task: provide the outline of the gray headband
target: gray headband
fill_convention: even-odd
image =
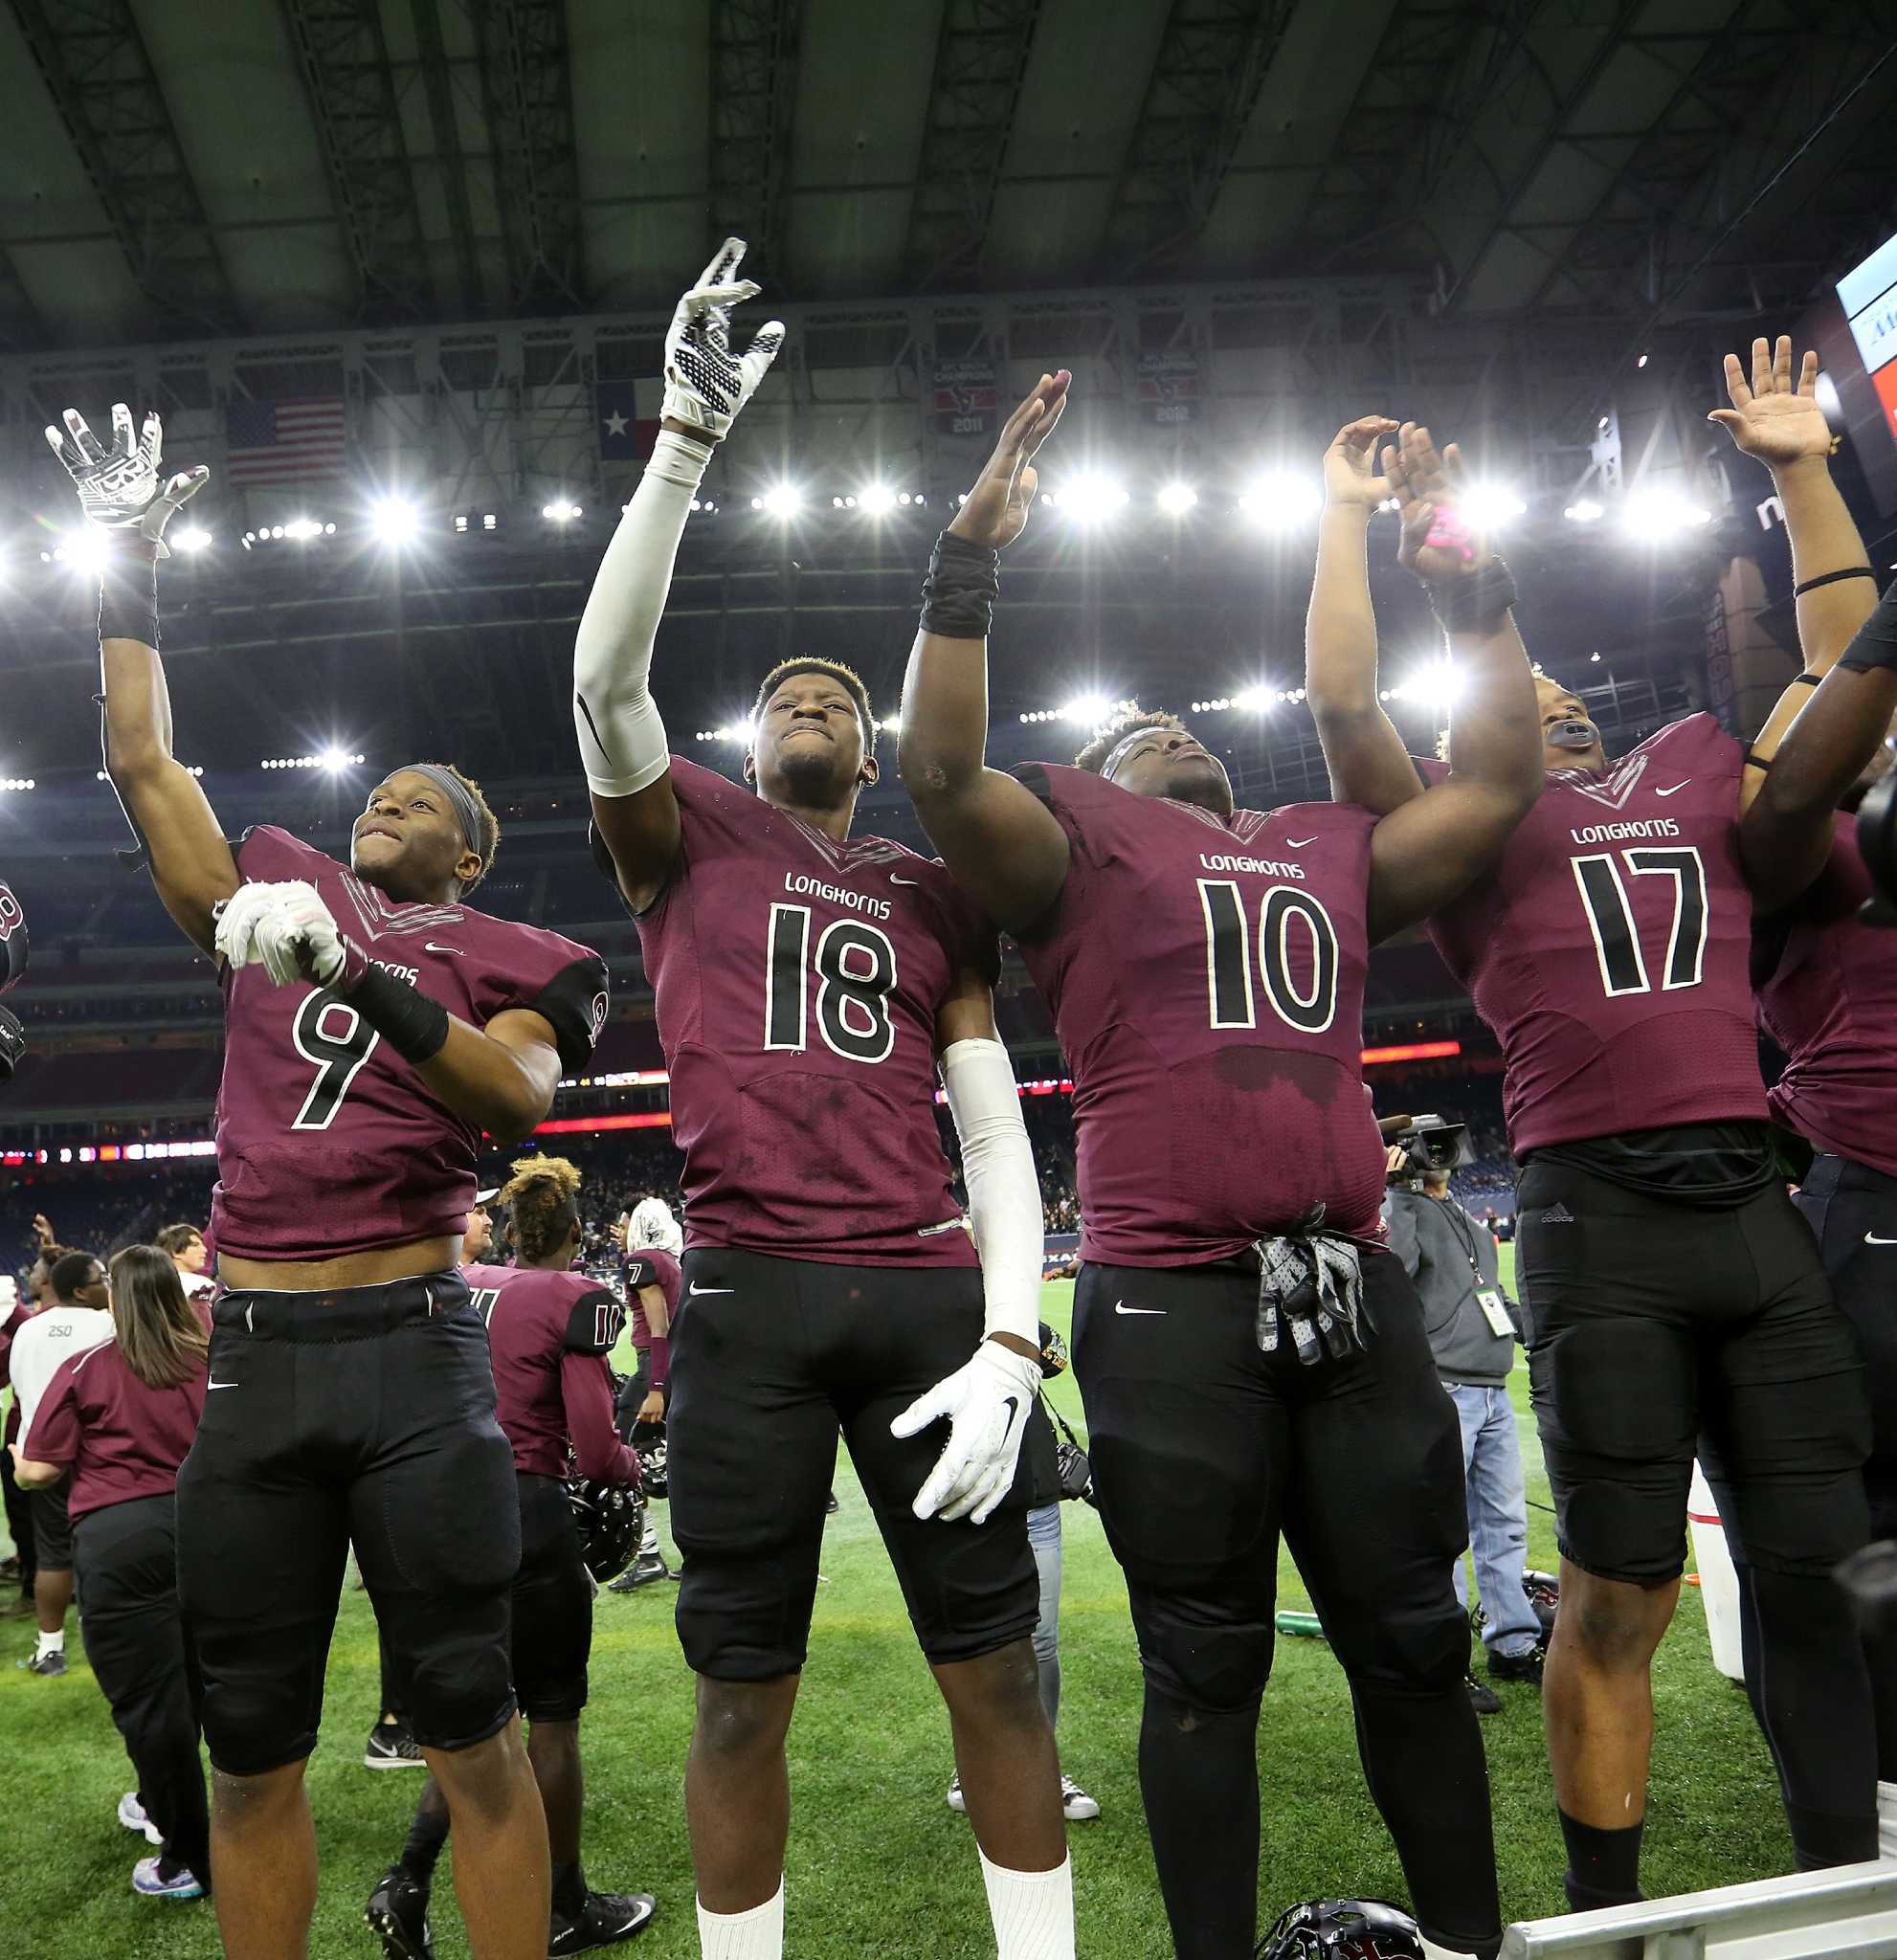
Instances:
[[[405,766],[409,772],[419,773],[431,781],[448,800],[456,815],[467,846],[485,861],[486,855],[481,839],[482,829],[479,809],[467,788],[450,771],[441,766],[417,762]]]
[[[1101,764],[1100,772],[1104,779],[1110,780],[1114,769],[1128,748],[1137,742],[1165,731],[1149,724],[1131,730],[1121,739]]]

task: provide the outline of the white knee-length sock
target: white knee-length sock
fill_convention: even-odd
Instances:
[[[1071,1860],[1065,1858],[1058,1867],[1044,1872],[1018,1872],[993,1863],[977,1849],[997,1944],[997,1960],[1075,1960],[1075,1939]]]
[[[782,1960],[785,1893],[782,1879],[772,1897],[757,1906],[736,1914],[712,1914],[699,1902],[697,1908],[703,1960]]]

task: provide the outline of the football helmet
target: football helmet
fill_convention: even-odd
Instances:
[[[29,939],[23,911],[10,886],[0,881],[0,994],[4,994],[23,977],[28,966]],[[9,1011],[0,1007],[0,1082],[10,1079],[26,1051],[26,1037],[21,1022]]]
[[[1425,1949],[1415,1919],[1390,1902],[1373,1899],[1309,1901],[1287,1908],[1258,1948],[1256,1960],[1425,1960]]]
[[[636,1486],[603,1482],[575,1476],[567,1481],[568,1501],[578,1531],[583,1560],[595,1581],[603,1584],[620,1575],[637,1554],[644,1533],[645,1501],[643,1492]]]
[[[641,1420],[634,1423],[629,1440],[630,1445],[640,1460],[643,1492],[650,1498],[666,1498],[669,1493],[666,1435],[664,1423]]]
[[[661,1197],[649,1197],[639,1200],[630,1214],[627,1235],[627,1247],[630,1252],[644,1247],[658,1247],[679,1258],[683,1248],[683,1233],[671,1209]]]

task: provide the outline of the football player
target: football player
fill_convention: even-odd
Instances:
[[[1022,530],[1038,482],[1032,457],[1061,411],[1067,376],[1042,377],[935,550],[904,699],[902,775],[955,878],[1023,949],[1073,1067],[1083,1238],[1073,1343],[1102,1516],[1127,1578],[1147,1682],[1139,1762],[1148,1820],[1177,1954],[1225,1960],[1255,1940],[1259,1842],[1256,1728],[1272,1653],[1279,1536],[1289,1544],[1350,1684],[1367,1779],[1398,1848],[1422,1927],[1439,1950],[1494,1955],[1501,1932],[1484,1748],[1463,1684],[1469,1636],[1450,1577],[1466,1539],[1458,1419],[1434,1368],[1413,1282],[1379,1242],[1385,1156],[1359,1063],[1367,948],[1441,904],[1493,861],[1539,791],[1532,681],[1502,594],[1459,594],[1458,651],[1471,676],[1452,779],[1387,819],[1341,802],[1240,811],[1223,767],[1172,714],[1125,712],[1066,768],[1033,763],[1012,776],[984,768],[987,634],[997,583],[997,552]]]
[[[875,724],[863,684],[847,667],[806,657],[774,667],[760,683],[743,786],[670,753],[648,682],[652,649],[680,537],[706,464],[782,343],[781,325],[767,323],[741,358],[729,348],[728,307],[758,290],[737,277],[743,242],[729,239],[679,306],[667,341],[663,433],[602,565],[577,635],[574,710],[601,860],[637,921],[671,1080],[675,1138],[685,1155],[686,1293],[673,1329],[668,1417],[671,1525],[683,1560],[676,1620],[699,1692],[685,1787],[703,1951],[722,1960],[775,1960],[782,1949],[789,1793],[784,1745],[804,1661],[839,1423],[946,1703],[1002,1960],[1064,1960],[1073,1953],[1071,1884],[1057,1762],[1029,1638],[1038,1619],[1038,1582],[1016,1472],[1022,1430],[1038,1389],[1040,1204],[1014,1078],[992,1017],[994,936],[936,864],[852,828],[858,794],[879,779]],[[965,1229],[932,1112],[939,1061],[963,1147],[974,1243]]]
[[[680,1259],[683,1250],[682,1232],[670,1207],[661,1197],[643,1197],[618,1223],[623,1261],[623,1290],[629,1315],[629,1336],[638,1356],[636,1370],[620,1388],[616,1410],[618,1430],[631,1443],[648,1448],[663,1438],[670,1363],[670,1329],[683,1283]],[[641,1546],[633,1565],[608,1587],[624,1593],[673,1577],[658,1546],[657,1527],[648,1515]]]
[[[302,1768],[316,1738],[325,1659],[350,1542],[409,1693],[408,1714],[462,1834],[455,1876],[474,1946],[504,1960],[544,1955],[548,1914],[547,1837],[510,1685],[506,1617],[520,1547],[511,1456],[496,1422],[486,1332],[456,1270],[482,1130],[506,1141],[545,1120],[559,1078],[584,1067],[607,1008],[607,972],[597,954],[550,932],[492,918],[466,902],[493,862],[499,827],[476,787],[452,768],[418,762],[381,778],[353,825],[346,865],[268,825],[231,846],[196,778],[176,761],[159,639],[156,570],[167,520],[209,478],[203,467],[163,479],[158,417],[137,432],[123,403],[102,444],[75,411],[48,435],[104,549],[100,618],[107,769],[144,849],[160,898],[190,942],[218,961],[226,1037],[212,1228],[221,1276],[204,1421],[179,1480],[179,1583],[203,1660],[218,1925],[232,1960],[279,1960],[305,1952],[318,1870]]]
[[[650,1895],[605,1895],[588,1889],[580,1858],[584,1790],[577,1726],[587,1698],[592,1591],[566,1491],[569,1454],[578,1475],[590,1480],[636,1485],[637,1462],[614,1432],[608,1356],[624,1323],[616,1296],[573,1267],[583,1236],[578,1201],[581,1174],[568,1160],[539,1156],[519,1161],[500,1198],[509,1209],[517,1262],[512,1268],[465,1263],[460,1272],[488,1328],[500,1425],[512,1448],[518,1496],[522,1561],[512,1592],[511,1654],[516,1698],[528,1727],[527,1752],[545,1809],[552,1863],[552,1915],[546,1951],[553,1956],[582,1953],[630,1938],[650,1921],[656,1906]],[[433,1960],[428,1917],[433,1872],[451,1822],[441,1790],[432,1777],[419,1801],[401,1859],[384,1874],[364,1913],[391,1960]]]
[[[1685,1552],[1685,1494],[1696,1451],[1714,1485],[1740,1576],[1749,1687],[1777,1767],[1801,1868],[1876,1855],[1872,1704],[1864,1660],[1828,1574],[1867,1532],[1862,1472],[1868,1429],[1862,1363],[1774,1161],[1757,1059],[1748,964],[1752,917],[1801,893],[1825,859],[1836,801],[1868,758],[1897,699],[1890,673],[1834,671],[1813,691],[1793,685],[1749,751],[1703,713],[1673,723],[1612,764],[1580,699],[1545,676],[1538,682],[1546,790],[1493,875],[1430,922],[1430,934],[1503,1045],[1511,1146],[1522,1167],[1517,1204],[1534,1406],[1558,1515],[1562,1606],[1547,1654],[1544,1715],[1576,1909],[1635,1900],[1652,1735],[1649,1660],[1674,1611]],[[1837,657],[1839,608],[1852,606],[1859,543],[1824,463],[1831,437],[1815,401],[1816,359],[1794,384],[1789,342],[1756,342],[1750,387],[1736,358],[1726,364],[1733,408],[1717,412],[1742,448],[1774,467],[1793,541],[1801,638],[1814,659]],[[1505,577],[1457,522],[1455,458],[1411,429],[1391,476],[1408,515],[1430,512],[1446,536],[1408,561],[1427,580],[1473,557],[1479,582]],[[1376,707],[1373,681],[1359,688],[1366,751],[1348,788],[1374,806],[1409,794],[1399,739]],[[1373,634],[1365,598],[1339,631]]]

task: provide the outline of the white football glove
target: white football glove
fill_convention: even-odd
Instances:
[[[160,558],[170,555],[162,535],[171,516],[209,480],[210,471],[204,466],[175,475],[161,487],[162,424],[156,412],[146,414],[142,434],[135,435],[129,407],[120,402],[112,410],[114,439],[109,451],[103,447],[77,410],[64,411],[65,437],[54,425],[45,427],[46,439],[74,480],[86,519],[105,529],[135,530],[155,545]]]
[[[995,1341],[984,1339],[969,1362],[923,1394],[890,1423],[892,1436],[904,1439],[946,1416],[951,1432],[936,1465],[913,1503],[914,1515],[923,1519],[938,1514],[947,1522],[970,1516],[974,1524],[984,1524],[1012,1488],[1026,1422],[1041,1388],[1040,1365]]]
[[[742,358],[733,354],[729,345],[729,307],[759,293],[757,282],[734,278],[748,246],[741,238],[727,237],[696,284],[680,301],[665,339],[663,415],[683,421],[714,441],[724,438],[736,415],[752,395],[783,345],[786,331],[782,321],[771,320],[761,327]]]
[[[274,985],[311,980],[325,986],[342,974],[346,952],[333,915],[314,886],[301,880],[245,883],[221,909],[213,944],[233,967],[261,963]]]

